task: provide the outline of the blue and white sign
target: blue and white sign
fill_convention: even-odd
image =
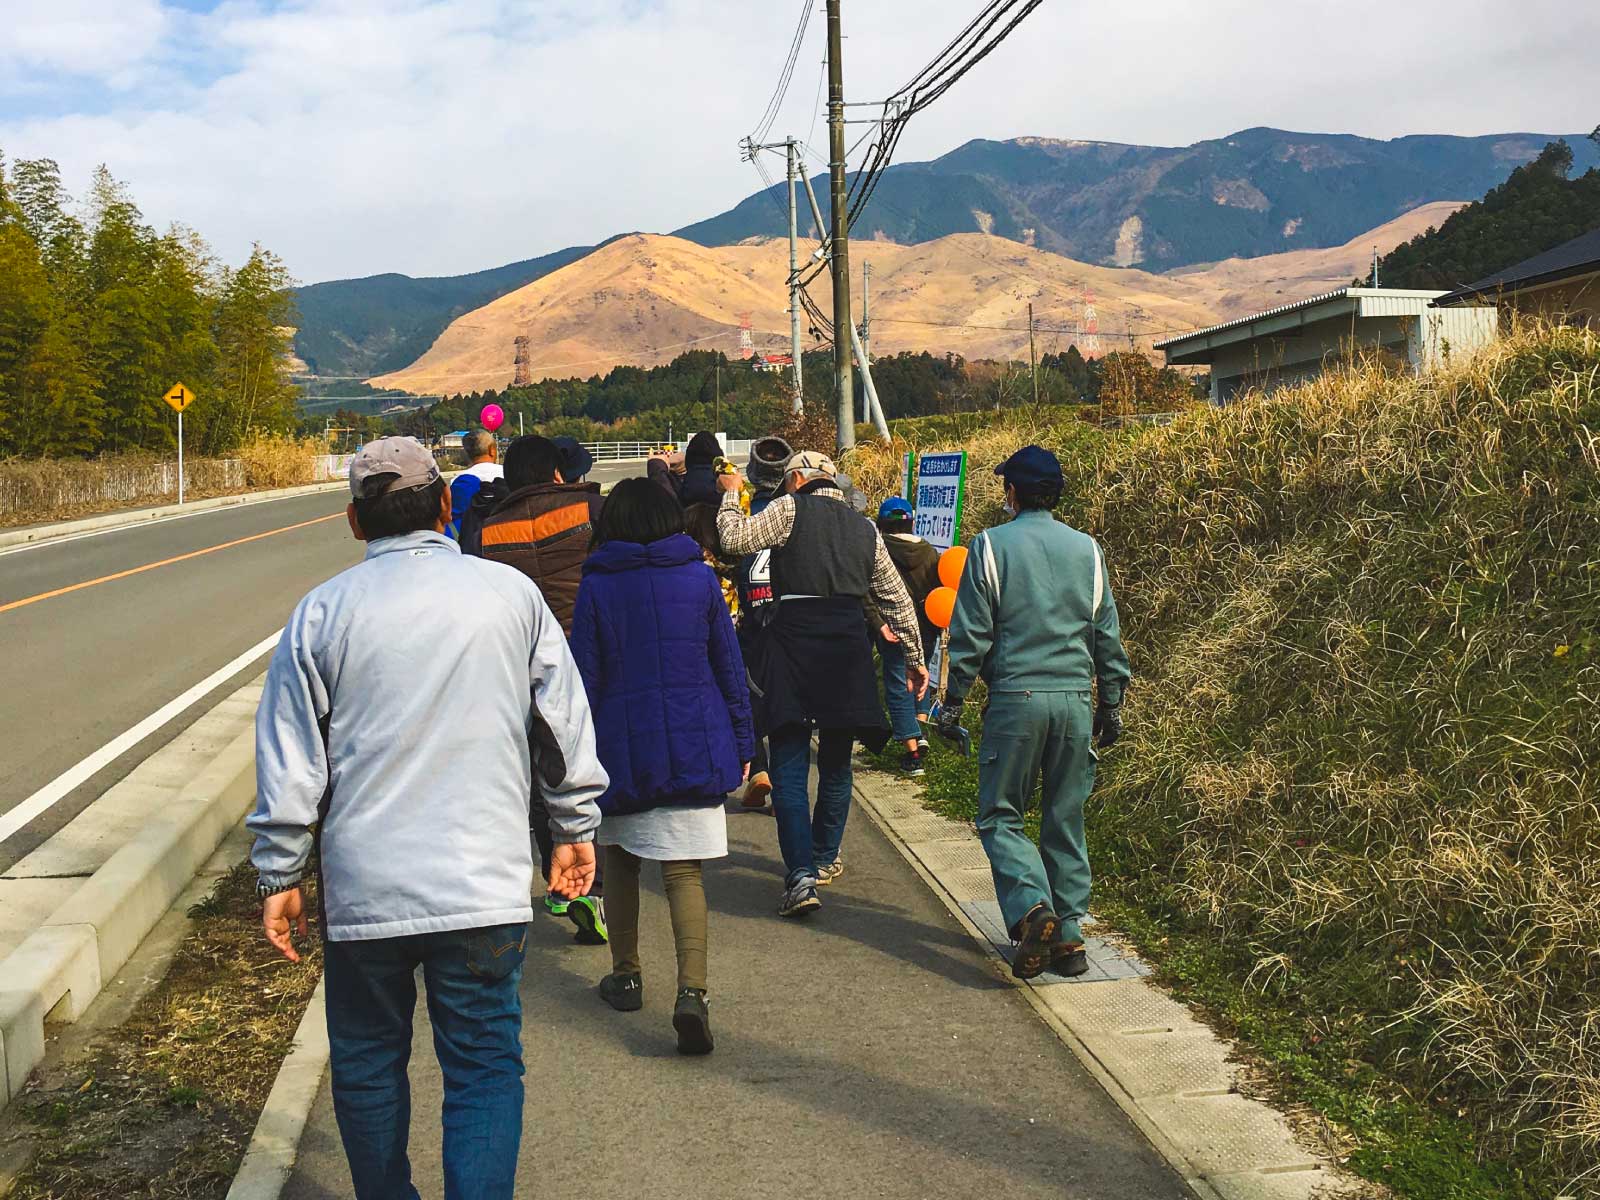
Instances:
[[[915,533],[941,550],[948,549],[959,542],[961,515],[964,499],[967,457],[965,452],[922,454],[918,460],[917,478],[913,500]]]

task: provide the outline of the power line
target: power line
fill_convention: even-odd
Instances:
[[[780,113],[792,81],[811,15],[813,0],[802,0],[801,12],[795,33],[775,90],[749,139],[753,143],[759,143],[765,140]]]

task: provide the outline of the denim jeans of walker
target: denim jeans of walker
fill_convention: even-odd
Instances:
[[[920,701],[914,698],[907,689],[907,664],[903,646],[883,641],[880,635],[876,641],[880,656],[886,708],[890,719],[893,740],[900,743],[924,737],[924,730],[918,719],[931,713],[937,685],[939,639],[936,635],[923,641],[924,660],[930,672],[930,686]]]
[[[334,1108],[358,1200],[416,1200],[407,1152],[411,1107],[408,1074],[416,993],[415,968],[422,966],[435,1049],[444,1077],[443,1129],[444,1193],[448,1200],[512,1200],[521,1133],[524,1096],[520,989],[527,925],[518,924],[363,941],[330,941],[325,949],[325,988]]]
[[[851,803],[853,730],[818,730],[818,784],[814,813],[809,796],[809,777],[812,728],[807,725],[792,725],[770,733],[770,775],[773,786],[772,801],[787,880],[792,883],[801,873],[814,875],[819,867],[830,865],[838,858]]]

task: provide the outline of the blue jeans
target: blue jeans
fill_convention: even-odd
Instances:
[[[880,635],[877,641],[880,657],[886,705],[891,724],[893,740],[902,743],[923,737],[923,729],[917,717],[930,715],[935,698],[936,682],[932,682],[921,700],[915,699],[907,689],[907,664],[903,646],[883,641]],[[937,681],[939,639],[935,636],[923,640],[924,660],[928,667],[931,679]]]
[[[446,1200],[511,1200],[521,1137],[524,1094],[519,986],[528,927],[518,924],[363,941],[331,941],[325,946],[325,989],[334,1108],[358,1200],[416,1200],[407,1152],[411,1110],[407,1069],[413,1041],[412,1024],[416,997],[415,968],[422,966],[435,1049],[444,1076],[443,1153]]]
[[[819,730],[817,764],[819,778],[814,815],[809,798],[810,726],[792,724],[769,735],[772,800],[787,881],[791,884],[802,875],[815,875],[817,869],[831,864],[838,858],[851,803],[853,730]]]

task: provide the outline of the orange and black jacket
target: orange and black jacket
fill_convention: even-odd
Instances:
[[[598,483],[544,483],[517,490],[500,502],[483,522],[480,539],[482,557],[515,567],[536,584],[566,634],[570,635],[583,564],[590,551],[594,528],[603,502]]]

